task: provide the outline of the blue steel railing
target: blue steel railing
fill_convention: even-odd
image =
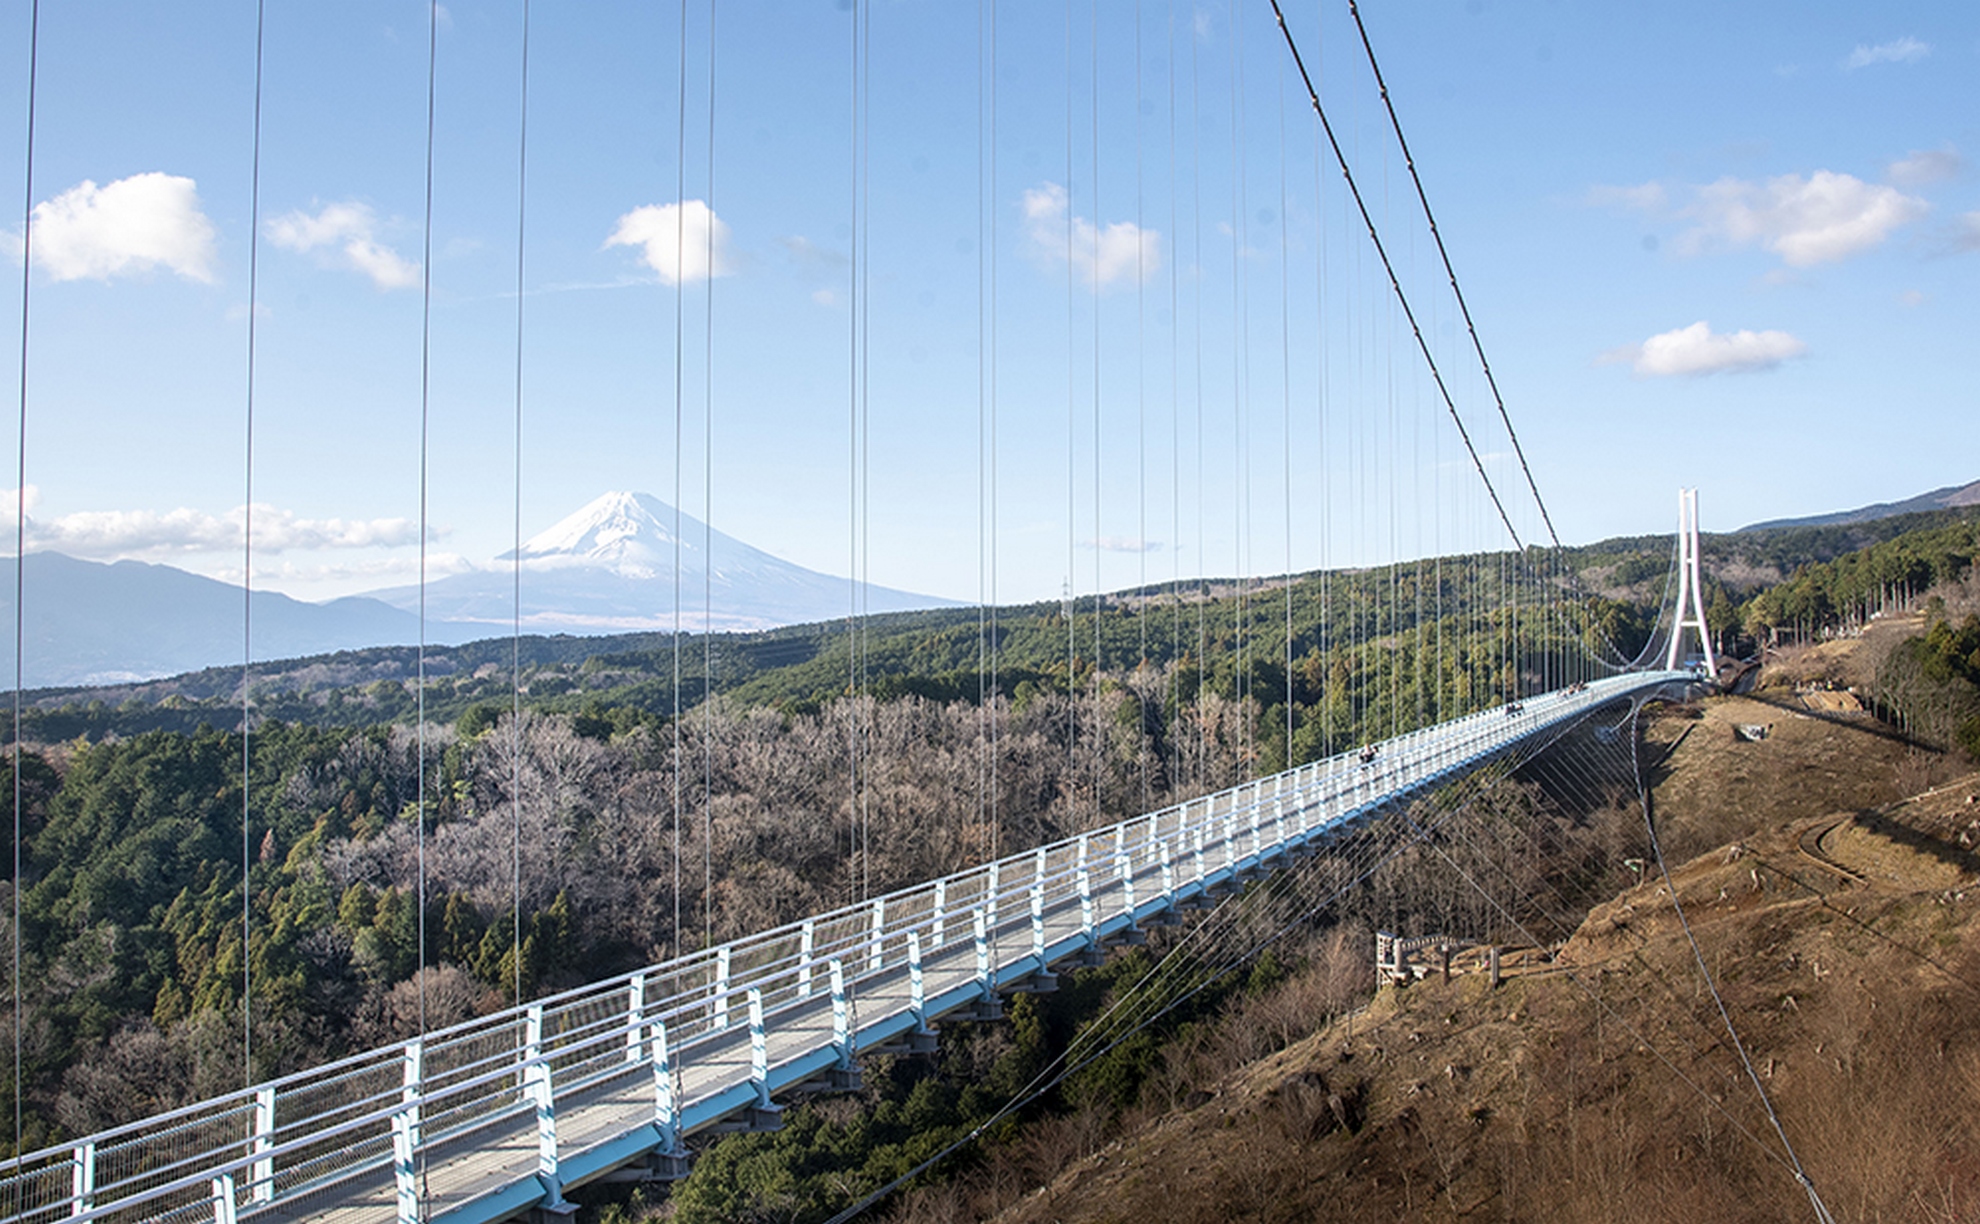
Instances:
[[[1685,671],[1626,673],[1385,740],[1371,761],[1346,753],[611,979],[23,1156],[0,1179],[0,1222],[197,1221],[232,1224],[245,1217],[386,1219],[484,1224],[535,1206],[559,1205],[563,1189],[639,1159],[684,1157],[683,1139],[734,1117],[774,1115],[773,1094],[848,1070],[856,1053],[929,1029],[932,1019],[992,996],[1201,894],[1620,697],[1696,677]]]

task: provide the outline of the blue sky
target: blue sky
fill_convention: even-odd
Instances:
[[[883,0],[865,8],[861,162],[854,160],[853,11],[830,0],[770,0],[715,8],[689,0],[684,83],[678,7],[538,4],[531,15],[522,348],[522,528],[530,535],[607,489],[646,490],[792,561],[843,574],[856,554],[873,582],[967,600],[983,589],[981,471],[995,461],[997,597],[1008,602],[1202,573],[1264,573],[1504,542],[1341,188],[1264,3],[1000,4],[992,60],[977,4]],[[1554,520],[1569,541],[1670,528],[1676,487],[1699,485],[1708,529],[1895,498],[1980,477],[1974,338],[1980,330],[1980,12],[1961,5],[1435,3],[1368,4],[1364,15],[1487,350]],[[254,6],[76,2],[41,6],[25,455],[31,544],[100,559],[138,557],[238,580],[245,483],[249,265],[258,260],[253,486],[256,584],[316,598],[408,582],[417,575],[422,281],[431,274],[430,573],[491,564],[514,532],[521,4],[450,0],[439,21],[431,259],[423,223],[428,9],[416,0],[267,4],[258,241],[251,213]],[[1526,538],[1541,536],[1428,240],[1344,4],[1292,4],[1288,15],[1458,405]],[[0,198],[14,201],[0,333],[18,338],[29,8],[0,3]],[[849,521],[854,407],[864,410],[864,533]],[[20,353],[9,341],[0,372],[16,388]]]

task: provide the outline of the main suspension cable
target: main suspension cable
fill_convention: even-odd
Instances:
[[[1411,307],[1345,154],[1338,140],[1282,11],[1279,0],[1270,0],[1280,32],[1304,83],[1311,106],[1320,123],[1365,226],[1371,243],[1381,262],[1395,299],[1401,308],[1452,420],[1503,524],[1517,549],[1523,551],[1525,546],[1502,501],[1463,422],[1440,369]]]
[[[1481,367],[1531,493],[1554,546],[1560,548],[1561,542],[1533,476],[1491,369],[1420,178],[1355,0],[1349,0],[1348,6],[1417,196]]]

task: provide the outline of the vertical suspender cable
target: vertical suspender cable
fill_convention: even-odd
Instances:
[[[716,86],[715,1],[708,0],[708,124],[707,137],[709,217],[704,257],[707,273],[704,324],[703,553],[702,683],[703,779],[702,814],[704,928],[703,946],[713,946],[712,820],[714,704],[712,609],[713,483],[714,377],[713,350],[715,261],[715,166]]]
[[[1331,530],[1331,471],[1329,463],[1328,398],[1330,369],[1326,360],[1329,255],[1320,147],[1317,132],[1313,144],[1313,164],[1316,303],[1314,356],[1316,385],[1315,410],[1317,435],[1316,460],[1320,483],[1318,520],[1320,581],[1320,613],[1317,623],[1319,657],[1324,671],[1316,690],[1320,705],[1322,755],[1336,752],[1332,694],[1334,637],[1329,630],[1332,620]]]
[[[523,1002],[521,914],[521,761],[522,751],[520,642],[522,617],[521,577],[522,567],[522,493],[524,422],[524,329],[527,178],[530,0],[522,0],[517,180],[516,306],[516,344],[515,348],[512,534],[512,599],[510,761],[511,868],[512,1002],[519,1006]]]
[[[427,69],[425,168],[421,275],[422,287],[420,390],[419,483],[420,552],[419,565],[419,637],[416,703],[417,733],[416,843],[417,847],[417,974],[419,1032],[423,1039],[428,1027],[426,967],[427,884],[425,854],[426,774],[427,565],[429,510],[429,447],[431,367],[432,229],[434,190],[434,144],[439,0],[429,0],[429,59]]]
[[[1254,765],[1249,756],[1253,726],[1247,682],[1249,594],[1249,465],[1247,421],[1249,358],[1248,281],[1244,274],[1249,228],[1247,213],[1246,164],[1243,152],[1242,31],[1237,10],[1230,14],[1228,63],[1230,95],[1231,182],[1231,281],[1233,313],[1231,343],[1233,516],[1233,553],[1237,582],[1234,654],[1234,689],[1238,715],[1237,742],[1239,780],[1250,777]]]
[[[1168,34],[1166,70],[1168,93],[1168,232],[1171,245],[1169,268],[1169,321],[1168,330],[1169,370],[1171,530],[1170,534],[1172,626],[1164,737],[1175,759],[1164,778],[1174,800],[1183,774],[1181,755],[1183,747],[1172,720],[1180,717],[1183,706],[1178,680],[1181,668],[1183,619],[1181,591],[1182,561],[1181,506],[1180,354],[1181,320],[1179,305],[1179,274],[1177,268],[1179,166],[1177,154],[1176,27],[1174,0],[1169,0],[1166,13]]]
[[[1296,763],[1293,746],[1294,718],[1293,653],[1293,555],[1292,470],[1289,249],[1290,241],[1287,176],[1284,60],[1279,66],[1279,148],[1280,192],[1279,207],[1281,318],[1281,395],[1282,424],[1281,455],[1283,508],[1284,604],[1283,647],[1285,739],[1281,768],[1291,769]]]
[[[1196,786],[1209,790],[1206,772],[1211,732],[1203,715],[1204,682],[1207,677],[1207,609],[1210,592],[1206,554],[1203,363],[1202,312],[1203,289],[1200,274],[1192,292],[1195,451],[1196,553],[1198,571],[1196,681],[1192,700],[1196,715]],[[1201,104],[1198,38],[1189,39],[1191,64],[1192,222],[1192,250],[1194,267],[1202,269]]]
[[[847,883],[849,899],[858,899],[858,853],[859,742],[857,730],[858,662],[858,593],[859,369],[861,215],[860,204],[860,28],[861,0],[851,0],[849,167],[850,240],[848,322],[848,573],[847,660],[848,836]]]
[[[1065,0],[1065,112],[1066,368],[1066,572],[1062,609],[1066,624],[1066,653],[1067,783],[1070,788],[1077,779],[1078,708],[1080,704],[1075,686],[1076,630],[1076,536],[1075,513],[1076,448],[1075,431],[1076,367],[1074,349],[1074,311],[1077,256],[1074,245],[1073,178],[1073,0]]]
[[[33,178],[38,66],[39,0],[30,0],[30,19],[22,245],[21,316],[17,450],[15,600],[15,686],[13,694],[12,792],[13,814],[12,880],[12,954],[14,1117],[14,1149],[17,1164],[21,1154],[23,1135],[23,1048],[24,1000],[22,990],[21,893],[24,821],[21,773],[22,755],[24,664],[24,581],[30,301],[33,219]]]
[[[679,0],[676,152],[677,150],[673,375],[673,504],[672,625],[671,641],[672,675],[671,764],[673,815],[674,934],[677,956],[683,946],[681,871],[683,817],[682,732],[682,606],[681,602],[683,429],[684,408],[685,212],[685,143],[687,91],[687,0]]]
[[[1138,518],[1135,546],[1139,565],[1136,602],[1139,649],[1135,672],[1135,694],[1138,713],[1136,749],[1141,787],[1140,811],[1152,810],[1149,765],[1145,745],[1148,719],[1145,683],[1148,665],[1147,616],[1152,606],[1147,585],[1147,456],[1146,285],[1143,166],[1141,145],[1143,92],[1142,0],[1136,0],[1134,12],[1135,94],[1135,203],[1136,257],[1137,483]]]
[[[249,295],[246,330],[244,453],[241,729],[241,769],[242,791],[241,830],[242,1045],[244,1086],[254,1083],[253,1058],[251,937],[251,708],[252,652],[254,412],[258,294],[259,205],[265,0],[257,0],[251,167]]]
[[[977,243],[977,325],[979,593],[979,836],[986,836],[990,861],[999,858],[1000,822],[998,742],[999,654],[996,596],[996,275],[996,152],[995,115],[996,13],[994,0],[977,0]]]
[[[1098,0],[1090,0],[1090,100],[1092,196],[1095,228],[1090,295],[1092,343],[1093,537],[1095,585],[1093,609],[1093,690],[1090,731],[1094,802],[1092,821],[1095,827],[1104,822],[1103,772],[1106,744],[1102,729],[1102,674],[1105,662],[1101,633],[1103,609],[1102,482],[1102,438],[1099,238],[1097,228],[1101,223],[1099,161],[1099,59]]]
[[[982,129],[988,145],[987,187],[980,188],[979,226],[987,226],[987,241],[979,241],[979,260],[988,269],[987,308],[988,443],[987,447],[989,658],[990,684],[988,728],[990,855],[993,862],[1001,856],[1001,812],[998,705],[1000,690],[1000,649],[998,619],[998,356],[997,95],[997,0],[988,0],[987,63],[983,70],[987,86],[987,127]],[[990,933],[995,958],[997,933],[994,926]]]
[[[989,675],[988,512],[988,438],[986,346],[985,189],[985,0],[977,0],[975,15],[976,53],[976,197],[975,204],[977,273],[976,285],[977,501],[978,548],[977,667],[977,741],[976,836],[986,835],[986,817],[992,810],[988,781],[992,766],[989,723],[993,715],[994,690]]]
[[[862,786],[859,795],[861,902],[870,897],[872,882],[870,758],[873,754],[871,703],[868,699],[870,655],[870,398],[871,205],[870,188],[871,107],[870,102],[871,60],[870,28],[873,6],[870,2],[856,9],[860,47],[859,65],[860,127],[860,273],[862,285],[857,304],[860,320],[859,339],[858,390],[860,409],[858,421],[858,541],[859,563],[856,582],[859,604],[859,694],[856,708],[863,749],[869,759],[869,784]]]

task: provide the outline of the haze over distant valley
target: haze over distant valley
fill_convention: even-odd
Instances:
[[[244,631],[251,630],[253,660],[264,661],[421,641],[420,587],[408,585],[314,604],[260,589],[244,605],[242,587],[165,565],[126,560],[107,564],[42,550],[26,556],[23,685],[29,688],[121,683],[241,662]],[[525,542],[520,551],[521,626],[525,633],[591,635],[644,631],[754,630],[844,617],[853,607],[853,582],[783,561],[642,493],[611,491]],[[518,575],[513,552],[481,568],[427,583],[425,639],[432,644],[452,644],[505,634],[514,626]],[[880,612],[947,606],[953,601],[880,587],[867,587],[862,610]],[[0,615],[12,617],[12,586],[0,593]]]

